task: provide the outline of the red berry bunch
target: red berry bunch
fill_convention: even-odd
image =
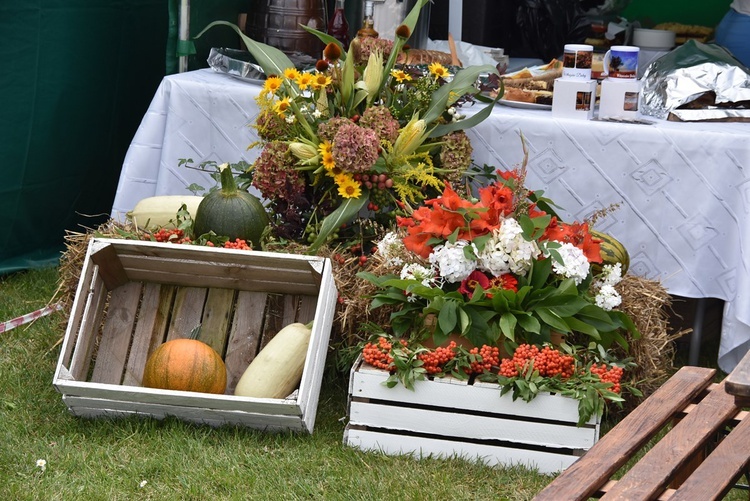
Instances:
[[[428,374],[437,374],[443,371],[445,364],[454,359],[456,355],[456,351],[455,350],[457,346],[455,341],[451,341],[447,347],[439,347],[434,350],[424,352],[417,355],[417,358],[423,362],[423,367]]]
[[[378,368],[389,371],[393,369],[393,359],[390,352],[392,345],[385,337],[379,337],[377,343],[367,343],[364,347],[362,352],[363,360],[367,363]]]
[[[504,359],[500,365],[500,375],[507,377],[514,377],[520,374],[525,375],[531,366],[533,360],[533,369],[538,371],[539,375],[543,377],[552,377],[559,375],[566,380],[574,374],[575,366],[575,360],[573,356],[566,355],[554,348],[549,346],[545,346],[540,350],[537,346],[525,344],[521,344],[515,351],[512,359]]]
[[[620,383],[623,373],[623,368],[616,366],[612,366],[609,369],[606,364],[602,363],[601,365],[593,364],[590,370],[591,373],[597,375],[601,381],[612,383],[612,385],[609,389],[615,393],[621,393],[621,387]]]
[[[544,346],[534,360],[534,368],[539,371],[539,374],[544,377],[553,377],[559,374],[564,380],[570,377],[574,374],[575,366],[575,358],[569,355],[565,355],[560,351],[549,346]]]
[[[513,354],[512,358],[503,359],[500,364],[499,375],[507,377],[515,377],[519,375],[519,372],[525,374],[532,360],[539,354],[538,346],[526,344],[521,344],[516,349]]]
[[[484,345],[480,348],[474,347],[469,352],[471,356],[470,359],[470,367],[468,371],[471,374],[481,374],[486,371],[491,371],[492,367],[500,365],[499,347]]]
[[[161,228],[153,233],[153,238],[158,242],[164,242],[183,243],[184,238],[184,234],[183,230],[179,229],[171,229]]]
[[[252,250],[251,246],[247,243],[245,239],[236,238],[234,242],[227,240],[222,247],[230,249],[247,250]]]

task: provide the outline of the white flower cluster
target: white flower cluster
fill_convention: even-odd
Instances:
[[[483,250],[478,255],[478,268],[497,276],[510,272],[523,276],[530,268],[532,260],[538,256],[539,249],[535,241],[527,241],[523,236],[523,231],[519,223],[513,218],[504,219],[500,228],[493,231],[492,237],[488,240]]]
[[[553,259],[552,264],[553,271],[557,274],[566,278],[573,278],[578,286],[588,275],[590,267],[588,260],[581,249],[570,243],[562,243],[557,250],[561,257],[563,262],[561,263]]]
[[[604,265],[597,281],[593,286],[598,287],[598,291],[595,297],[595,304],[608,312],[621,304],[622,299],[615,287],[622,279],[622,270],[620,262],[613,265]]]
[[[404,261],[402,257],[406,251],[402,240],[396,232],[388,232],[377,244],[378,254],[384,261],[387,265],[400,266],[404,264]]]
[[[467,278],[475,269],[477,264],[475,260],[467,258],[464,253],[464,247],[470,244],[473,248],[476,256],[476,247],[465,240],[460,240],[455,243],[446,242],[445,244],[435,247],[429,257],[429,261],[438,272],[440,276],[450,283],[460,282]]]
[[[428,287],[434,285],[435,281],[435,277],[433,269],[425,267],[417,263],[412,263],[404,266],[401,271],[400,276],[402,280],[419,280],[423,285]]]

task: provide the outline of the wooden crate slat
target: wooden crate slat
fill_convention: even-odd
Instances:
[[[520,464],[537,469],[542,473],[554,473],[568,468],[577,458],[573,456],[547,452],[507,447],[499,447],[459,441],[381,433],[351,428],[347,428],[345,435],[345,444],[364,450],[379,452],[391,455],[410,455],[418,458],[425,457],[463,457],[470,460],[479,460],[491,466],[500,465],[511,466]]]
[[[145,283],[143,287],[143,293],[134,331],[132,344],[129,353],[122,384],[133,386],[141,386],[143,373],[148,356],[163,342],[166,331],[166,326],[174,292],[174,287],[150,283]]]
[[[296,401],[292,400],[256,398],[193,392],[167,390],[152,388],[92,383],[84,383],[76,381],[64,381],[60,383],[64,390],[64,395],[71,397],[82,397],[96,399],[134,402],[157,403],[176,406],[210,408],[226,410],[238,410],[250,412],[299,416],[301,413]]]
[[[731,431],[685,481],[676,491],[671,498],[676,501],[690,501],[698,499],[715,499],[717,490],[721,490],[719,498],[723,498],[739,478],[747,469],[750,464],[750,419],[742,419]]]
[[[466,411],[458,412],[454,410],[440,411],[433,408],[419,408],[360,401],[351,401],[349,412],[349,424],[355,426],[376,427],[382,429],[433,435],[438,435],[446,439],[469,440],[501,441],[554,448],[564,448],[588,450],[595,442],[597,437],[592,429],[511,418],[471,414]]]
[[[202,320],[203,310],[208,289],[201,287],[178,287],[175,296],[170,323],[167,335],[167,340],[182,338],[188,338],[196,327],[200,325]]]
[[[90,307],[91,293],[94,281],[94,276],[99,268],[89,261],[85,259],[76,289],[76,293],[66,327],[66,332],[61,349],[60,357],[56,373],[65,366],[68,373],[74,348],[78,340],[78,334],[81,328],[81,324],[87,317],[84,313],[87,307]]]
[[[698,405],[696,410],[683,418],[629,470],[607,494],[607,499],[646,499],[662,491],[690,458],[694,456],[707,442],[736,412],[733,397],[724,391],[724,380],[715,390],[711,391]]]
[[[98,276],[98,267],[95,268],[90,288],[86,293],[85,307],[76,338],[75,346],[70,364],[69,370],[72,376],[79,380],[85,380],[89,369],[95,343],[104,314],[104,307],[106,300],[107,292],[103,282]],[[73,336],[75,331],[69,330],[70,335]]]
[[[557,395],[541,394],[528,403],[520,400],[512,401],[509,395],[503,396],[503,403],[501,408],[500,386],[496,385],[490,386],[480,386],[461,384],[456,385],[443,383],[444,378],[437,378],[433,381],[416,381],[414,392],[400,385],[390,388],[382,384],[389,377],[386,371],[376,369],[366,372],[357,371],[352,375],[354,387],[351,397],[374,399],[402,403],[452,409],[472,408],[477,411],[501,413],[529,418],[548,415],[550,419],[575,425],[578,419],[577,401]]]
[[[567,499],[588,499],[607,482],[612,475],[668,422],[685,404],[698,396],[710,384],[716,370],[694,367],[683,367],[647,399],[632,411],[590,449],[591,450],[564,472],[551,484],[537,494],[535,501]],[[618,490],[619,482],[612,488]],[[606,461],[598,460],[605,456]]]
[[[135,321],[137,309],[141,296],[142,286],[141,282],[130,282],[111,291],[106,319],[102,329],[102,336],[97,352],[96,362],[92,374],[92,381],[100,383],[120,384],[122,378]]]
[[[111,291],[129,282],[129,280],[118,255],[111,243],[97,243],[92,246],[90,257],[91,261],[99,266],[100,275],[107,289]]]
[[[210,346],[224,358],[225,353],[225,349],[229,333],[229,328],[231,317],[233,310],[235,291],[231,289],[210,288],[208,292],[204,309],[199,339]]]
[[[240,378],[259,350],[261,333],[264,319],[263,314],[266,308],[267,293],[259,292],[240,291],[237,297],[232,326],[225,359],[225,364],[227,368],[227,393],[232,395]]]
[[[285,295],[283,298],[283,312],[281,322],[282,328],[287,325],[297,322],[297,314],[299,306],[299,301],[300,297],[296,295]]]
[[[169,416],[177,417],[184,420],[200,424],[208,424],[214,426],[220,426],[229,424],[242,425],[251,425],[255,427],[272,431],[290,430],[297,431],[304,430],[300,416],[255,413],[207,408],[175,406],[153,403],[133,402],[75,397],[68,396],[64,399],[74,414],[91,417],[118,417],[134,415],[139,415],[163,419]]]

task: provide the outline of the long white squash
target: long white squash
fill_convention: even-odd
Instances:
[[[195,218],[198,206],[204,197],[199,196],[165,195],[144,198],[138,202],[132,211],[129,211],[126,215],[136,226],[146,229],[155,229],[171,225],[169,220],[175,220],[177,213],[183,204],[185,205],[192,218]]]
[[[249,365],[241,377],[235,389],[235,395],[240,396],[263,398],[284,398],[293,392],[300,382],[302,375],[312,331],[312,324],[292,323],[281,329],[256,356]]]

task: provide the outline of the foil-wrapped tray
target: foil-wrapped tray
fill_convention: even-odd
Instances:
[[[265,80],[266,76],[262,68],[254,62],[252,55],[248,52],[229,48],[211,48],[207,61],[210,67],[216,71],[222,73],[255,83],[261,84]]]

